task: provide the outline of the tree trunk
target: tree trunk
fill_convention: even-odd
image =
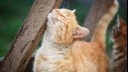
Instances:
[[[95,28],[98,22],[104,14],[105,14],[112,4],[114,0],[94,0],[93,4],[89,13],[83,25],[85,26],[83,27],[87,27],[90,31],[89,35],[85,37],[86,42],[87,41],[91,41],[89,40],[91,39]]]
[[[39,42],[45,30],[46,24],[46,19],[49,13],[53,8],[57,8],[61,4],[62,0],[35,0],[35,1],[29,13],[22,26],[14,40],[10,48],[10,50],[7,55],[2,62],[0,67],[0,69],[1,67],[0,72],[24,72],[25,69],[31,57],[34,50],[37,46],[37,45]]]

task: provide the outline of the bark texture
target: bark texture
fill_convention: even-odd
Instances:
[[[31,57],[34,50],[37,46],[37,45],[39,42],[45,30],[46,26],[46,19],[49,13],[54,8],[55,8],[59,7],[62,1],[63,0],[35,0],[34,4],[32,6],[28,15],[23,24],[21,28],[17,34],[12,44],[8,53],[2,62],[0,66],[0,72],[24,72],[25,69]]]

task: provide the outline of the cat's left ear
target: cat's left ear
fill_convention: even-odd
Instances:
[[[89,34],[89,30],[86,28],[79,26],[77,26],[73,33],[74,38],[82,38],[88,35]]]
[[[126,23],[123,18],[119,17],[119,14],[117,17],[117,22],[118,28],[121,27],[127,26],[126,25]]]
[[[77,12],[76,11],[76,9],[72,10],[73,13]]]
[[[118,14],[117,16],[117,23],[118,29],[120,26],[120,19]]]

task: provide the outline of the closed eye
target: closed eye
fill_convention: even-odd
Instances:
[[[65,16],[58,12],[60,16],[67,20]]]

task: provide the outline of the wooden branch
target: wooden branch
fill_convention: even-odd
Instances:
[[[59,7],[59,6],[62,1],[63,0],[35,0],[35,1],[27,17],[18,33],[13,42],[7,55],[2,63],[0,67],[0,72],[24,72],[25,69],[31,57],[34,50],[37,46],[37,45],[39,42],[39,41],[45,30],[46,24],[46,19],[49,13],[54,7]]]
[[[85,26],[83,27],[87,27],[90,31],[90,34],[87,36],[85,38],[86,41],[90,41],[90,39],[91,39],[95,28],[98,22],[104,14],[105,14],[112,4],[114,0],[94,0],[93,4],[89,13],[83,25]]]

